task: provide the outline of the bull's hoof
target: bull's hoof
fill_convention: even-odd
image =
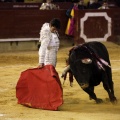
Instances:
[[[110,100],[112,104],[117,104],[117,100],[116,97],[114,97]]]
[[[93,98],[89,96],[89,100],[92,100]]]
[[[103,103],[103,100],[99,98],[97,98],[96,103],[98,104]]]

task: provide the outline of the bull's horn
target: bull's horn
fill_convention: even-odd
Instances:
[[[83,62],[81,63],[87,64],[91,64],[92,62],[93,61],[89,58],[85,58],[81,60]]]

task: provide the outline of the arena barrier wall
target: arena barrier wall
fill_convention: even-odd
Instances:
[[[30,43],[34,45],[34,47],[27,47],[27,43],[26,46],[27,50],[32,48],[37,49],[37,47],[39,39],[39,35],[40,29],[43,23],[48,22],[54,17],[56,18],[60,18],[62,25],[60,31],[59,30],[60,37],[63,41],[64,37],[66,39],[65,31],[68,20],[67,16],[66,15],[66,10],[68,9],[52,10],[46,10],[42,11],[38,9],[39,7],[36,9],[35,7],[30,9],[30,5],[28,9],[27,7],[27,3],[24,9],[22,9],[20,5],[19,7],[21,8],[12,8],[6,9],[0,8],[0,43],[2,47],[0,47],[0,51],[1,50],[9,48],[8,50],[16,49],[20,50],[24,50],[24,49],[20,43],[21,42],[25,44],[25,42],[34,41]],[[120,8],[112,8],[114,9],[102,10],[83,10],[75,11],[75,34],[74,41],[76,44],[84,42],[93,41],[111,41],[115,42],[116,41],[120,41]],[[9,47],[5,45],[5,42],[9,42]],[[16,5],[18,4],[14,4],[12,5]],[[14,45],[14,47],[10,47]]]
[[[75,37],[74,39],[76,43],[86,42],[93,41],[111,41],[115,42],[120,41],[120,8],[114,8],[116,9],[99,10],[83,10],[75,11],[75,22],[76,20],[75,27]]]

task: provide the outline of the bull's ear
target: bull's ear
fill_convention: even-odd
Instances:
[[[85,64],[91,64],[92,62],[93,61],[89,58],[85,58],[81,59],[81,62]]]

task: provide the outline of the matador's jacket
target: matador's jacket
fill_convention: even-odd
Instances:
[[[51,32],[50,29],[49,23],[44,23],[41,29],[40,34],[40,39],[41,45],[39,49],[39,63],[44,63],[46,65],[54,65],[52,66],[56,67],[57,58],[57,54],[59,47],[60,42],[58,36],[58,34],[54,33]]]

